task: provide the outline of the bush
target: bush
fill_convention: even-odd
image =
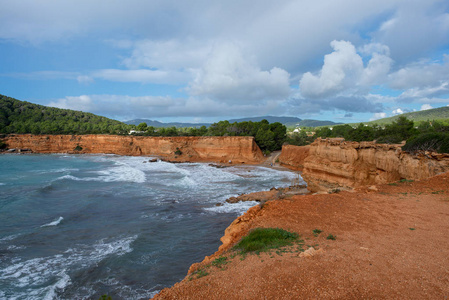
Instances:
[[[424,151],[435,151],[441,153],[449,153],[449,133],[441,132],[434,132],[432,133],[426,133],[410,138],[407,142],[402,148],[405,151],[411,152]]]
[[[174,153],[174,154],[180,156],[178,155],[182,155],[182,151],[177,147],[175,152]]]
[[[5,149],[7,148],[7,144],[2,141],[0,141],[0,150]]]
[[[297,240],[299,236],[297,233],[292,233],[279,228],[256,228],[250,232],[247,236],[241,239],[241,241],[233,248],[241,250],[242,253],[266,251],[270,249],[273,249],[285,246],[291,245],[293,241]]]

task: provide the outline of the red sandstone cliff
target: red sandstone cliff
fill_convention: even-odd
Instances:
[[[300,147],[291,145],[283,145],[281,153],[279,157],[279,161],[281,165],[289,168],[294,170],[298,170],[302,171],[304,167],[304,162],[305,158],[309,155],[309,146],[304,146]]]
[[[263,154],[255,142],[253,137],[155,137],[133,136],[98,135],[36,135],[25,134],[21,135],[9,135],[4,140],[9,148],[28,149],[37,153],[100,153],[136,156],[140,155],[155,156],[161,156],[169,159],[181,161],[208,161],[227,162],[230,160],[234,163],[258,163],[264,160]],[[174,153],[179,149],[182,153],[180,156]],[[74,150],[78,145],[82,149],[78,151]]]
[[[428,178],[444,172],[449,171],[449,154],[427,153],[412,155],[401,150],[401,145],[395,145],[377,144],[373,142],[350,142],[343,139],[317,139],[311,145],[307,146],[307,150],[303,147],[292,146],[284,147],[279,161],[286,166],[303,166],[303,177],[312,191],[327,190],[338,188],[351,188],[366,185],[383,184],[403,179],[414,180],[419,180]],[[308,151],[308,155],[304,157],[304,151]]]

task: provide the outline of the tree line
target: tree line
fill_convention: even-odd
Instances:
[[[228,121],[222,121],[212,124],[208,129],[205,125],[199,128],[178,128],[174,127],[164,128],[156,128],[145,123],[141,123],[135,127],[137,131],[136,135],[155,136],[253,136],[261,150],[269,152],[281,149],[283,144],[286,140],[286,126],[278,122],[270,123],[266,120],[263,120],[259,122],[248,121],[231,123]]]
[[[314,135],[307,135],[304,130],[297,134],[294,134],[287,139],[288,143],[296,145],[304,145],[308,144],[317,138],[332,138],[341,137],[348,141],[375,141],[378,143],[384,143],[391,144],[407,141],[402,150],[413,152],[430,150],[445,153],[449,153],[449,126],[442,122],[438,121],[431,121],[415,123],[404,116],[400,116],[397,120],[384,126],[375,125],[368,125],[361,123],[357,126],[353,127],[347,124],[330,127],[321,127],[316,129]]]

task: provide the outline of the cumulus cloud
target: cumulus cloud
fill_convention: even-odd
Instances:
[[[379,113],[375,113],[371,119],[369,120],[372,121],[380,119],[388,117],[387,116],[385,112],[381,112]]]
[[[69,96],[61,99],[56,100],[58,101],[53,101],[47,104],[48,106],[60,108],[65,109],[70,109],[80,111],[90,112],[90,111],[94,110],[94,104],[90,96],[84,95],[77,97],[73,97]]]
[[[394,115],[404,114],[403,113],[405,112],[400,108],[398,108],[392,111],[393,116]]]
[[[200,69],[195,70],[195,79],[189,85],[188,92],[194,96],[202,96],[214,99],[223,100],[230,102],[253,101],[272,99],[282,99],[288,97],[290,93],[289,80],[289,73],[282,69],[274,67],[269,71],[263,71],[242,54],[238,46],[234,44],[227,43],[216,46],[206,62]]]
[[[316,76],[310,72],[305,73],[302,77],[299,84],[301,93],[304,97],[315,98],[322,98],[331,96],[346,95],[355,95],[361,92],[366,94],[366,90],[370,85],[379,84],[384,82],[392,64],[392,60],[388,56],[389,50],[385,45],[375,44],[367,45],[360,51],[371,56],[371,57],[366,67],[364,66],[362,57],[358,54],[356,49],[352,43],[347,41],[334,41],[330,42],[334,51],[324,56],[324,64]]]
[[[422,105],[420,110],[423,111],[424,110],[428,110],[434,108],[429,104],[424,104]]]

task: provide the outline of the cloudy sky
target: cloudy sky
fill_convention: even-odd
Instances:
[[[120,120],[143,118],[164,121],[210,122],[230,118],[269,115],[278,115],[344,122],[366,121],[410,111],[449,106],[449,0],[279,0],[241,1],[193,0],[180,1],[164,0],[61,0],[0,0],[0,94],[35,103],[90,112]]]

